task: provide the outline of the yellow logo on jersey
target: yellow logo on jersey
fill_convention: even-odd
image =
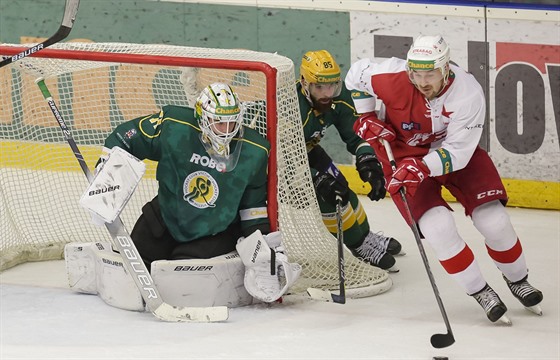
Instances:
[[[440,148],[436,150],[442,162],[443,172],[443,174],[448,174],[453,171],[451,159],[451,157],[449,153],[446,149],[442,148]]]
[[[208,173],[204,171],[197,171],[190,174],[185,180],[183,186],[184,200],[194,207],[201,209],[211,207],[216,207],[215,203],[219,195],[219,188],[215,179]]]
[[[159,126],[160,126],[163,120],[163,114],[164,116],[163,110],[161,110],[157,118],[154,117],[149,119],[149,121],[153,126],[154,130],[155,129]]]

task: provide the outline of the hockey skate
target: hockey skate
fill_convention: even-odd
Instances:
[[[382,249],[388,253],[394,256],[399,255],[405,255],[405,252],[402,251],[402,247],[399,241],[391,237],[387,237],[381,232],[374,233],[370,232],[371,235],[375,237],[380,249]]]
[[[521,303],[526,309],[538,315],[542,315],[542,310],[538,304],[543,300],[543,296],[542,292],[530,285],[527,280],[528,275],[522,279],[516,282],[512,282],[507,279],[505,275],[502,275],[512,293]]]
[[[395,266],[396,261],[393,256],[386,250],[390,242],[389,238],[388,238],[369,232],[361,246],[350,250],[355,257],[369,264],[391,272],[397,272],[400,270]]]
[[[496,293],[487,283],[484,288],[476,293],[471,295],[480,305],[484,310],[488,318],[491,322],[495,322],[499,320],[503,323],[507,325],[512,325],[511,320],[505,315],[507,308]]]

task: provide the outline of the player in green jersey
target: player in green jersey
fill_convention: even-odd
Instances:
[[[148,268],[153,261],[183,259],[209,259],[237,250],[246,268],[245,286],[251,295],[267,302],[277,300],[298,276],[301,269],[298,265],[289,263],[281,245],[279,232],[271,232],[267,210],[267,171],[270,143],[255,130],[243,125],[244,107],[231,87],[221,83],[215,83],[206,87],[197,99],[194,108],[166,105],[157,113],[137,118],[119,125],[105,140],[104,151],[108,152],[114,147],[120,147],[141,160],[148,159],[157,162],[156,178],[159,186],[157,196],[142,207],[142,212],[130,235]],[[271,263],[284,268],[271,272]],[[283,274],[291,279],[278,279],[279,274]]]
[[[334,164],[330,157],[319,144],[329,126],[334,125],[349,152],[356,156],[356,167],[362,180],[370,184],[372,189],[368,196],[372,201],[377,201],[385,197],[386,192],[382,169],[371,146],[356,135],[353,129],[353,125],[358,116],[354,108],[350,93],[342,83],[340,68],[330,53],[324,50],[306,52],[302,59],[300,70],[301,77],[297,84],[297,91],[309,161],[319,204],[325,224],[332,234],[336,236],[336,195],[343,199],[344,239],[345,244],[356,257],[375,266],[392,271],[397,271],[394,255],[400,254],[401,244],[395,239],[371,231],[366,214],[356,194],[348,187],[348,183],[344,176]]]

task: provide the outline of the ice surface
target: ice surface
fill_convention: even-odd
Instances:
[[[471,246],[488,281],[509,308],[508,314],[513,323],[511,327],[498,326],[489,322],[476,302],[465,294],[443,271],[426,245],[426,251],[457,342],[447,349],[433,349],[430,344],[431,334],[447,332],[411,232],[389,199],[377,202],[361,197],[373,228],[400,239],[407,256],[397,258],[400,273],[392,275],[394,286],[387,293],[364,299],[351,299],[345,305],[318,302],[301,297],[289,297],[281,304],[252,306],[230,309],[230,319],[223,323],[201,324],[161,322],[150,313],[131,312],[110,307],[96,296],[73,293],[67,287],[63,261],[55,261],[24,264],[0,273],[0,359],[239,359],[304,359],[308,360],[351,359],[418,359],[431,360],[433,356],[446,356],[451,360],[494,359],[560,359],[560,298],[559,294],[560,232],[560,211],[508,208],[509,213],[523,245],[530,272],[529,281],[544,292],[543,316],[539,317],[525,310],[511,294],[486,252],[482,238],[457,204],[452,204],[460,233]]]

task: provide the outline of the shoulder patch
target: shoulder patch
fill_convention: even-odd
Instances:
[[[367,92],[357,91],[358,90],[353,90],[351,93],[351,94],[352,99],[356,100],[359,99],[363,99],[372,98],[372,95],[368,94]]]

